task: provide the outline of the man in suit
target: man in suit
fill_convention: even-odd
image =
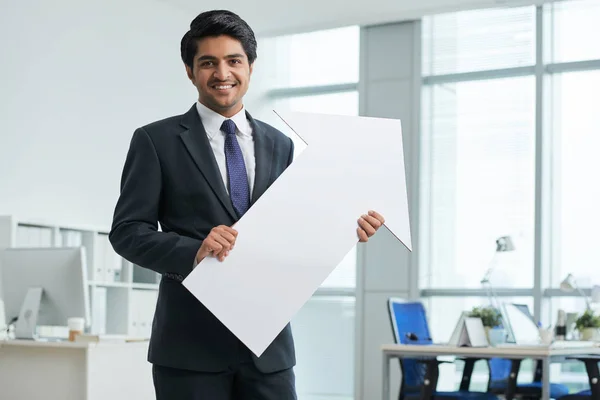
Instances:
[[[243,399],[287,400],[296,399],[293,367],[295,363],[294,346],[290,326],[286,326],[259,359],[254,355],[206,308],[180,282],[206,257],[216,257],[222,261],[234,249],[237,233],[232,226],[292,162],[294,147],[291,140],[273,127],[253,118],[245,109],[242,99],[247,91],[256,55],[256,40],[250,27],[234,13],[216,10],[197,15],[181,42],[181,54],[188,77],[199,93],[198,101],[184,114],[157,121],[137,129],[133,134],[122,175],[120,196],[116,204],[110,240],[116,252],[133,263],[162,274],[153,326],[148,359],[153,365],[153,378],[157,400],[218,400]],[[367,241],[383,223],[383,218],[374,211],[358,220],[357,234],[360,241]]]

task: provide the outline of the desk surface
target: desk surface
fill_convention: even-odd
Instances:
[[[458,356],[476,356],[486,358],[529,358],[552,357],[584,355],[600,355],[600,344],[592,346],[570,347],[532,346],[505,345],[494,347],[461,347],[446,345],[412,345],[388,344],[381,347],[384,354],[392,356],[404,356],[408,355],[417,356],[437,356],[441,355]]]

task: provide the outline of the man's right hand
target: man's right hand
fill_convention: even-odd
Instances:
[[[200,263],[204,258],[211,254],[220,261],[224,260],[233,248],[237,237],[237,231],[230,227],[221,224],[220,226],[214,227],[209,234],[204,240],[196,255],[196,264]]]

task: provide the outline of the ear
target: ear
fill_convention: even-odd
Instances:
[[[250,76],[252,75],[254,63],[253,63],[251,64],[250,64],[249,68],[249,72]]]
[[[185,65],[186,72],[189,79],[193,82],[194,82],[194,78],[192,70],[188,65]]]

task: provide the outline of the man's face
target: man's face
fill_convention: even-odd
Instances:
[[[243,107],[242,99],[247,91],[253,66],[249,64],[248,59],[241,43],[232,37],[223,35],[216,37],[208,37],[198,41],[197,50],[193,63],[193,70],[186,66],[188,76],[199,92],[199,100],[202,104],[226,117],[230,117],[237,113]]]

